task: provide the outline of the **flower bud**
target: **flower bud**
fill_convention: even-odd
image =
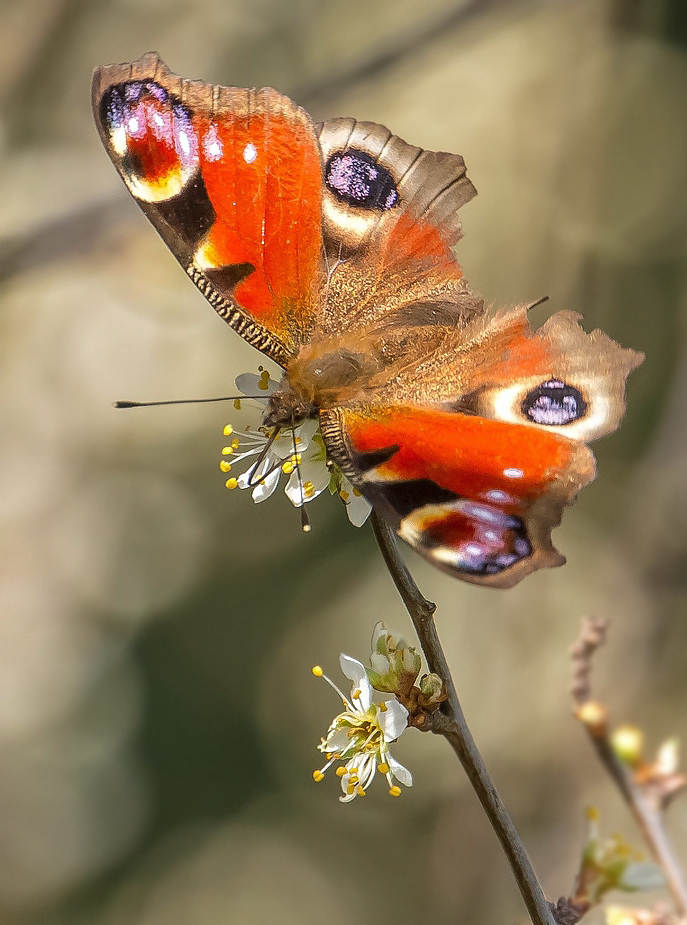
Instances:
[[[445,698],[443,680],[436,674],[430,673],[423,676],[420,681],[420,688],[424,701],[426,705],[441,703]]]
[[[621,761],[632,768],[637,768],[643,762],[644,742],[644,734],[640,728],[632,725],[624,725],[617,728],[613,733],[611,737],[611,742],[614,752]]]
[[[409,691],[415,683],[421,669],[421,658],[414,647],[409,646],[401,637],[397,639],[388,632],[384,623],[380,622],[374,627],[371,646],[369,678],[372,685],[376,690],[396,694]]]

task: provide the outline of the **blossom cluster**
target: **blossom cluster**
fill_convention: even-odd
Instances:
[[[307,419],[292,428],[282,428],[275,437],[271,428],[249,426],[240,431],[235,430],[232,424],[226,424],[223,434],[232,439],[223,447],[220,468],[228,477],[225,484],[228,489],[251,489],[253,499],[257,504],[272,496],[282,480],[282,476],[286,476],[285,493],[294,506],[300,507],[316,498],[326,490],[337,495],[344,504],[350,522],[356,526],[362,526],[370,514],[371,506],[340,470],[328,461],[325,446],[316,419]],[[236,377],[236,387],[242,394],[265,404],[278,385],[265,370],[258,375],[247,373]],[[236,475],[237,465],[249,460],[248,466]],[[255,398],[263,392],[265,397]]]

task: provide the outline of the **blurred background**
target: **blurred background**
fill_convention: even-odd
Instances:
[[[687,8],[682,0],[347,0],[0,0],[0,293],[2,429],[0,464],[3,579],[0,585],[0,921],[5,925],[211,925],[222,923],[516,923],[525,919],[510,873],[456,761],[444,742],[410,731],[395,751],[417,784],[394,801],[378,783],[365,799],[342,807],[336,777],[314,786],[318,741],[339,706],[334,694],[309,674],[315,662],[337,678],[340,650],[364,659],[376,620],[409,636],[412,631],[367,529],[355,530],[328,495],[312,503],[313,534],[301,535],[298,516],[281,492],[259,507],[243,492],[226,493],[218,462],[231,405],[114,411],[114,398],[157,399],[227,394],[237,373],[254,370],[261,359],[213,314],[130,198],[97,140],[89,110],[91,68],[157,50],[177,74],[238,86],[275,85],[320,118],[345,115],[382,122],[415,145],[463,153],[480,196],[466,207],[459,257],[472,286],[498,305],[552,297],[536,318],[566,307],[648,357],[630,381],[628,415],[619,433],[597,444],[600,474],[555,534],[568,566],[533,576],[509,593],[475,588],[441,575],[409,552],[408,560],[424,593],[439,603],[438,622],[473,731],[552,899],[570,890],[583,838],[583,807],[596,804],[605,829],[639,837],[570,713],[568,648],[584,612],[612,618],[611,643],[597,658],[597,691],[617,717],[646,727],[651,749],[670,734],[686,735],[687,637],[687,360],[685,336],[687,305]],[[671,835],[687,862],[687,800],[670,811]]]

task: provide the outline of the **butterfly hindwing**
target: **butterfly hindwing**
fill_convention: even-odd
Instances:
[[[221,87],[175,77],[154,53],[131,64],[96,69],[93,80],[93,108],[104,146],[134,197],[190,276],[218,312],[239,334],[283,366],[312,329],[322,271],[321,176],[319,146],[309,115],[273,89],[251,90]]]
[[[337,118],[317,126],[322,159],[323,183],[323,235],[329,274],[321,327],[327,334],[347,330],[358,332],[393,326],[445,323],[458,325],[484,309],[482,300],[470,293],[451,248],[463,234],[457,210],[477,193],[467,176],[462,156],[424,150],[405,142],[380,124]]]
[[[393,525],[403,540],[438,567],[471,582],[508,588],[536,568],[556,566],[564,562],[551,543],[550,530],[560,522],[562,508],[572,500],[579,489],[594,478],[594,457],[585,445],[541,430],[534,433],[524,425],[515,425],[464,414],[407,407],[371,406],[322,412],[321,428],[333,457],[378,511]]]
[[[387,401],[381,404],[360,403],[321,412],[322,430],[333,458],[373,505],[394,525],[399,535],[435,565],[466,580],[497,587],[510,587],[534,569],[559,565],[565,561],[552,545],[551,530],[560,522],[562,510],[595,475],[595,461],[585,442],[616,429],[624,408],[625,378],[643,356],[622,348],[598,331],[585,335],[574,313],[558,312],[535,333],[530,330],[524,309],[513,309],[486,320],[479,319],[436,352],[438,365],[416,368],[409,381],[398,380],[387,387]]]

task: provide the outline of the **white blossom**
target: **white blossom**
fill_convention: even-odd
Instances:
[[[317,665],[313,670],[315,676],[324,678],[342,699],[345,710],[334,718],[318,749],[326,755],[327,760],[323,767],[313,772],[313,779],[320,781],[331,766],[340,761],[336,771],[341,780],[342,794],[340,801],[346,803],[358,796],[363,796],[378,771],[385,776],[392,796],[400,796],[401,790],[397,781],[407,787],[412,786],[412,774],[391,755],[390,745],[398,739],[408,726],[408,711],[398,700],[393,699],[377,703],[373,700],[373,690],[362,662],[341,653],[340,664],[342,672],[352,683],[351,693],[348,699]]]

